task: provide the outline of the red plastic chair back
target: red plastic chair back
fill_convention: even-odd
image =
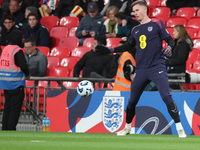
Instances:
[[[107,45],[106,46],[110,48],[113,48],[118,47],[118,46],[121,40],[122,42],[122,39],[120,38],[108,38],[106,39],[107,41]]]
[[[166,27],[173,27],[178,24],[181,24],[185,26],[187,25],[187,19],[182,17],[175,17],[177,18],[173,17],[171,18],[169,18],[166,23]]]
[[[193,28],[187,27],[186,28],[186,29],[188,33],[191,37],[193,39],[197,37],[198,31],[198,30]]]
[[[91,49],[91,48],[84,46],[80,46],[78,47],[73,50],[72,51],[71,56],[73,56],[77,57],[82,58],[85,53],[90,51]]]
[[[71,50],[68,49],[70,48],[62,47],[57,47],[59,46],[52,48],[50,55],[50,56],[54,56],[59,57],[60,60],[62,60],[62,59],[71,55]]]
[[[196,10],[194,8],[190,7],[181,7],[183,8],[179,8],[177,11],[176,16],[183,17],[187,19],[188,20],[193,17],[196,16]]]
[[[78,17],[74,17],[64,16],[66,17],[62,17],[60,21],[60,25],[69,27],[71,29],[73,27],[78,27],[79,22],[79,18]]]
[[[37,47],[40,51],[41,52],[46,56],[48,56],[50,52],[50,51],[49,47],[41,46],[37,46],[36,49]]]
[[[76,37],[76,33],[77,27],[72,27],[69,32],[69,37]]]
[[[170,17],[171,12],[170,8],[166,7],[157,7],[153,9],[152,14],[151,16],[156,17],[160,17],[165,19],[166,22]],[[165,22],[164,23],[165,25]]]
[[[40,24],[46,27],[49,32],[50,32],[53,27],[58,25],[59,23],[59,18],[55,16],[50,16],[46,17],[42,17],[40,20]]]
[[[66,38],[62,38],[59,43],[59,46],[62,47],[66,47],[70,49],[71,51],[75,48],[78,47],[79,43],[79,39],[75,37],[64,37]]]
[[[60,64],[60,66],[68,67],[70,70],[73,70],[75,65],[76,65],[76,63],[81,59],[78,57],[65,57],[67,58],[63,58]]]
[[[200,18],[199,17],[197,18],[191,18],[188,22],[186,27],[191,27],[197,29],[199,32],[200,30]]]
[[[53,48],[54,46],[58,46],[60,41],[63,37],[68,37],[69,33],[69,28],[68,27],[56,26],[57,27],[53,27],[50,32],[51,42],[52,40],[52,44]]]
[[[83,46],[92,47],[92,44],[94,40],[94,38],[86,38],[83,43]]]

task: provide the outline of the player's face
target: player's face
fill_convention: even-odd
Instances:
[[[175,39],[178,39],[179,37],[179,33],[176,29],[175,27],[173,30],[173,35]]]
[[[145,15],[147,15],[147,8],[146,7],[139,4],[138,4],[134,6],[133,7],[133,12],[135,16],[138,21],[142,21]]]
[[[97,40],[94,40],[92,44],[92,49],[95,53],[95,49],[98,44]]]

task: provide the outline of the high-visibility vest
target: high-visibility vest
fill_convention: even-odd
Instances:
[[[120,61],[119,63],[117,72],[114,85],[113,88],[114,91],[130,91],[131,85],[131,81],[126,79],[124,76],[123,69],[123,67],[126,61],[129,60],[131,61],[132,65],[134,65],[135,67],[136,64],[135,60],[132,55],[129,52],[125,51],[127,52],[123,52],[123,54],[121,56]]]
[[[0,89],[11,90],[13,90],[19,87],[20,86],[25,86],[25,74],[21,71],[20,67],[16,66],[15,63],[14,56],[21,48],[16,45],[7,45],[2,52],[1,56],[0,65]]]

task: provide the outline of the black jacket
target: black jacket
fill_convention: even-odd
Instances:
[[[182,7],[193,7],[197,5],[197,0],[167,0],[166,2],[166,6],[170,8],[171,10],[171,11],[175,9],[177,10]]]
[[[113,55],[100,55],[96,53],[92,50],[88,52],[84,54],[84,55],[77,63],[74,68],[73,76],[76,77],[78,77],[80,73],[80,72],[83,68],[83,72],[82,77],[90,77],[90,73],[93,72],[95,72],[99,74],[99,75],[103,75],[102,74],[104,68],[109,62],[112,56]]]
[[[1,31],[0,45],[3,46],[7,46],[9,43],[11,39],[12,38],[16,37],[15,33],[13,33],[14,30],[18,30],[20,29],[14,26],[8,31],[3,25],[3,27]],[[23,47],[23,45],[20,45],[18,46]]]
[[[54,14],[54,16],[56,16],[60,18],[60,17],[69,16],[70,13],[75,6],[78,5],[78,0],[60,0]]]
[[[192,41],[186,42],[186,40],[183,40],[178,43],[175,41],[176,44],[172,50],[172,55],[171,59],[166,59],[166,65],[169,66],[168,71],[168,73],[185,73],[186,69],[186,62],[188,58],[189,54],[189,53],[192,49],[192,45],[191,47]],[[187,43],[191,42],[190,43],[190,44]]]
[[[51,48],[51,41],[49,33],[45,27],[43,26],[38,22],[37,22],[36,26],[32,28],[28,25],[24,31],[24,37],[25,39],[33,37],[36,41],[36,45],[37,44],[36,46],[44,46]]]

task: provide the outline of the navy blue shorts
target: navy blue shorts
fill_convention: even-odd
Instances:
[[[166,67],[164,64],[158,64],[160,65],[156,65],[149,68],[136,69],[135,74],[134,80],[132,81],[131,88],[131,92],[128,104],[128,108],[131,109],[133,109],[136,105],[138,103],[139,99],[145,88],[147,84],[151,81],[153,81],[156,85],[161,96],[166,105],[167,105],[174,101],[173,100],[170,93],[169,86],[168,77]]]

